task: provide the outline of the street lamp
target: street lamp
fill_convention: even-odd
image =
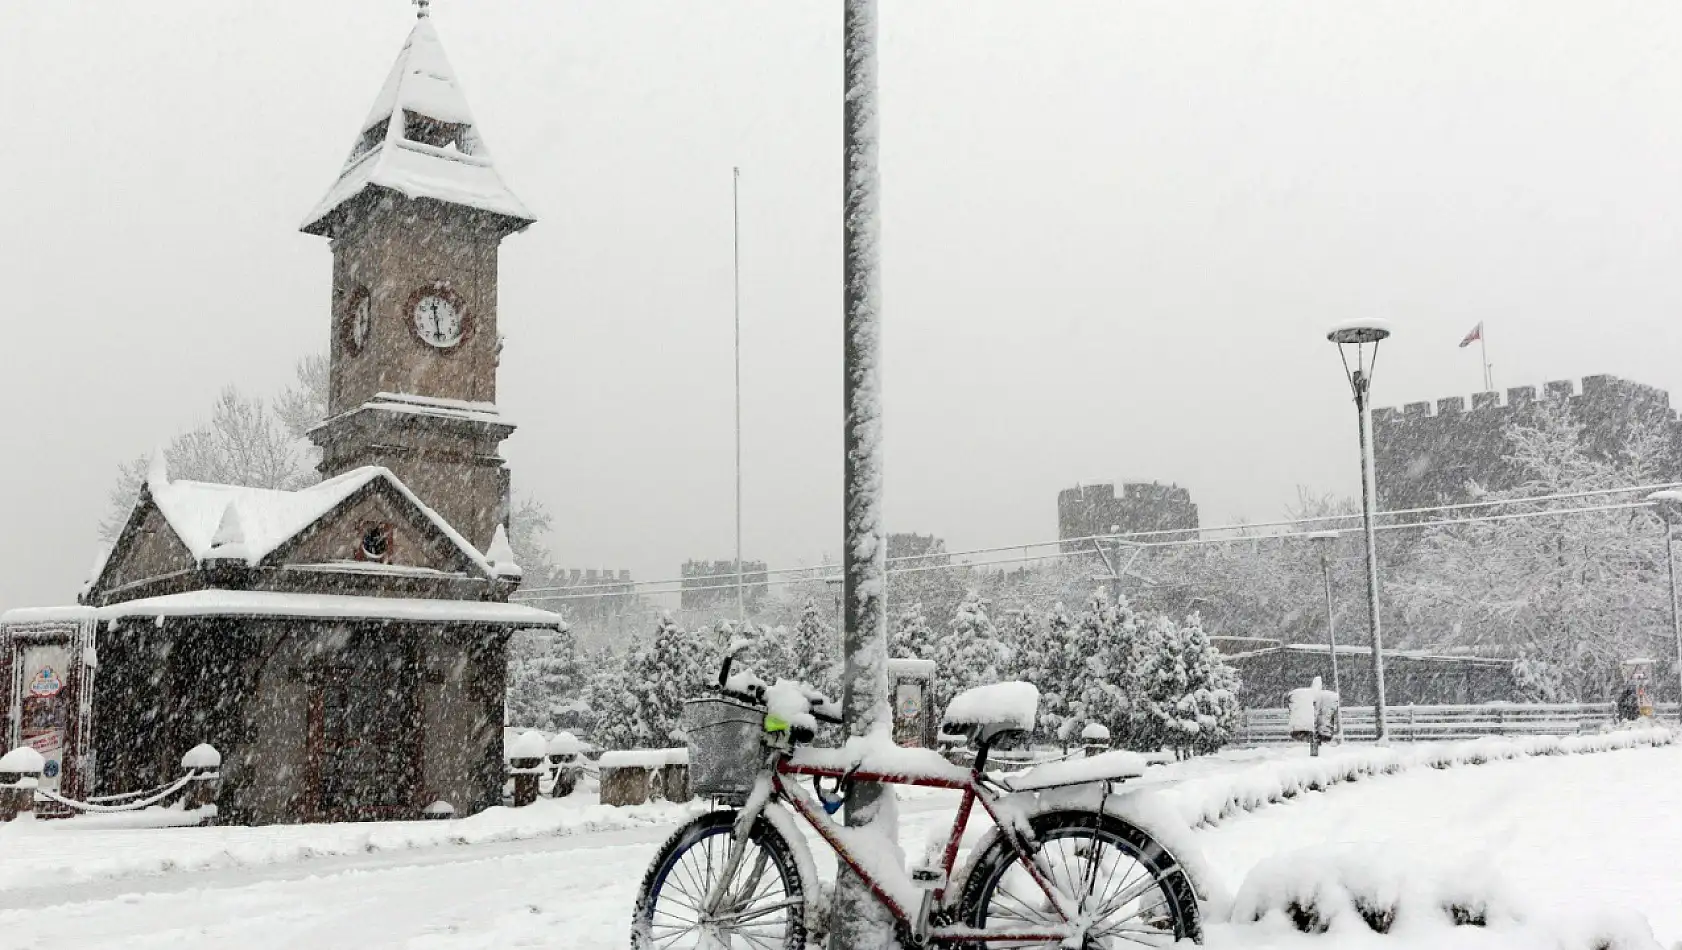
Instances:
[[[1341,696],[1334,614],[1334,604],[1331,574],[1331,553],[1336,541],[1342,536],[1340,531],[1322,531],[1310,533],[1304,536],[1314,542],[1319,551],[1323,576],[1330,661],[1331,685],[1332,692],[1339,695],[1341,708]],[[1341,714],[1337,719],[1337,741],[1341,743],[1343,734]]]
[[[1666,529],[1666,552],[1671,600],[1671,620],[1677,652],[1676,667],[1680,685],[1682,683],[1682,617],[1679,613],[1677,574],[1673,542],[1676,524],[1682,519],[1682,491],[1664,490],[1650,494],[1646,499],[1654,504],[1664,520]],[[1679,716],[1682,716],[1682,694],[1679,694]]]
[[[1388,739],[1385,700],[1384,668],[1379,603],[1379,585],[1374,522],[1375,500],[1375,481],[1371,427],[1370,385],[1379,344],[1392,333],[1387,322],[1374,319],[1345,321],[1329,329],[1327,339],[1337,344],[1357,408],[1362,458],[1363,519],[1366,544],[1368,595],[1375,693],[1376,738],[1382,743]],[[1351,347],[1356,357],[1352,365],[1350,359]]]

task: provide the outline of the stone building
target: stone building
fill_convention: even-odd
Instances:
[[[681,583],[680,606],[683,611],[733,608],[736,602],[737,562],[733,559],[723,560],[686,560],[681,567]],[[743,561],[741,582],[744,604],[749,611],[757,609],[766,595],[768,588],[768,564],[763,561]]]
[[[1666,391],[1608,375],[1584,377],[1579,388],[1572,380],[1548,382],[1539,395],[1535,387],[1514,387],[1505,392],[1473,393],[1469,408],[1465,397],[1452,397],[1426,402],[1373,410],[1374,450],[1379,509],[1390,510],[1423,507],[1466,500],[1468,484],[1474,482],[1491,491],[1514,488],[1521,477],[1504,458],[1511,451],[1503,435],[1507,427],[1533,411],[1539,399],[1569,399],[1575,420],[1584,426],[1584,437],[1593,449],[1612,454],[1623,446],[1631,424],[1643,420],[1660,422],[1671,430],[1676,470],[1682,470],[1682,432]]]
[[[1198,510],[1187,490],[1174,484],[1151,483],[1124,483],[1121,495],[1117,495],[1113,484],[1080,485],[1060,491],[1058,497],[1058,527],[1060,539],[1084,538],[1116,532],[1125,533],[1168,531],[1163,539],[1192,536],[1199,528]]]
[[[416,817],[437,802],[465,815],[498,802],[503,779],[501,743],[507,639],[516,628],[557,628],[559,616],[507,601],[521,580],[506,535],[509,475],[498,446],[513,430],[494,405],[498,356],[497,257],[499,242],[535,220],[501,181],[431,24],[422,13],[380,93],[339,176],[302,229],[329,238],[333,260],[329,418],[310,434],[323,450],[320,484],[294,492],[172,480],[160,465],[152,471],[115,545],[72,607],[13,611],[0,620],[0,684],[12,684],[11,739],[54,749],[70,795],[140,790],[174,777],[184,750],[207,741],[223,752],[219,820],[247,823]]]

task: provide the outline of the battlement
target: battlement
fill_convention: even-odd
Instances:
[[[1671,466],[1682,471],[1682,426],[1677,423],[1667,391],[1609,375],[1586,376],[1579,382],[1564,380],[1471,394],[1470,410],[1462,396],[1375,410],[1373,430],[1378,504],[1385,509],[1419,508],[1465,500],[1470,485],[1496,491],[1514,488],[1524,477],[1507,456],[1510,448],[1504,432],[1509,425],[1529,419],[1540,405],[1570,404],[1575,422],[1581,426],[1584,448],[1610,458],[1622,452],[1632,426],[1654,422],[1669,427],[1673,445]]]
[[[685,610],[706,609],[734,602],[737,565],[735,560],[714,560],[697,559],[684,561],[680,573],[682,578],[681,605]],[[744,599],[750,605],[756,605],[766,592],[768,584],[768,566],[766,562],[743,560],[741,570]]]
[[[1089,537],[1118,531],[1122,533],[1164,531],[1195,532],[1199,526],[1198,510],[1188,490],[1175,484],[1153,482],[1124,482],[1120,495],[1116,493],[1114,483],[1084,484],[1060,491],[1058,497],[1059,537],[1063,539]]]
[[[1569,399],[1599,402],[1610,400],[1661,404],[1669,408],[1669,395],[1663,389],[1603,374],[1582,378],[1580,386],[1573,380],[1549,381],[1540,388],[1533,386],[1509,387],[1505,392],[1487,391],[1472,394],[1470,411],[1465,397],[1456,396],[1438,399],[1434,405],[1428,401],[1408,403],[1400,407],[1374,408],[1373,413],[1375,426],[1388,426],[1477,413],[1500,412],[1532,406],[1540,400]]]

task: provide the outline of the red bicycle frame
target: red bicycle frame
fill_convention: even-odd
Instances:
[[[919,907],[906,907],[854,853],[844,839],[846,833],[818,803],[784,776],[809,776],[817,778],[956,790],[963,793],[943,854],[944,883],[934,891],[936,906],[944,906],[960,846],[975,804],[978,800],[995,824],[1017,850],[1019,861],[1046,896],[1048,907],[1052,907],[1065,924],[1071,924],[1068,912],[1050,881],[1030,855],[1031,851],[1013,824],[1001,820],[996,804],[1000,796],[983,784],[982,772],[973,768],[965,780],[894,775],[796,763],[786,756],[779,756],[772,777],[773,797],[790,805],[899,921],[909,926]],[[1069,931],[978,931],[966,927],[930,929],[929,938],[936,942],[1002,939],[1033,941],[1060,941],[1069,936]]]

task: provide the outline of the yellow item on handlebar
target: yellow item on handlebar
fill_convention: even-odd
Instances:
[[[764,731],[768,733],[782,732],[790,730],[791,724],[786,720],[774,714],[767,714],[764,721]]]

